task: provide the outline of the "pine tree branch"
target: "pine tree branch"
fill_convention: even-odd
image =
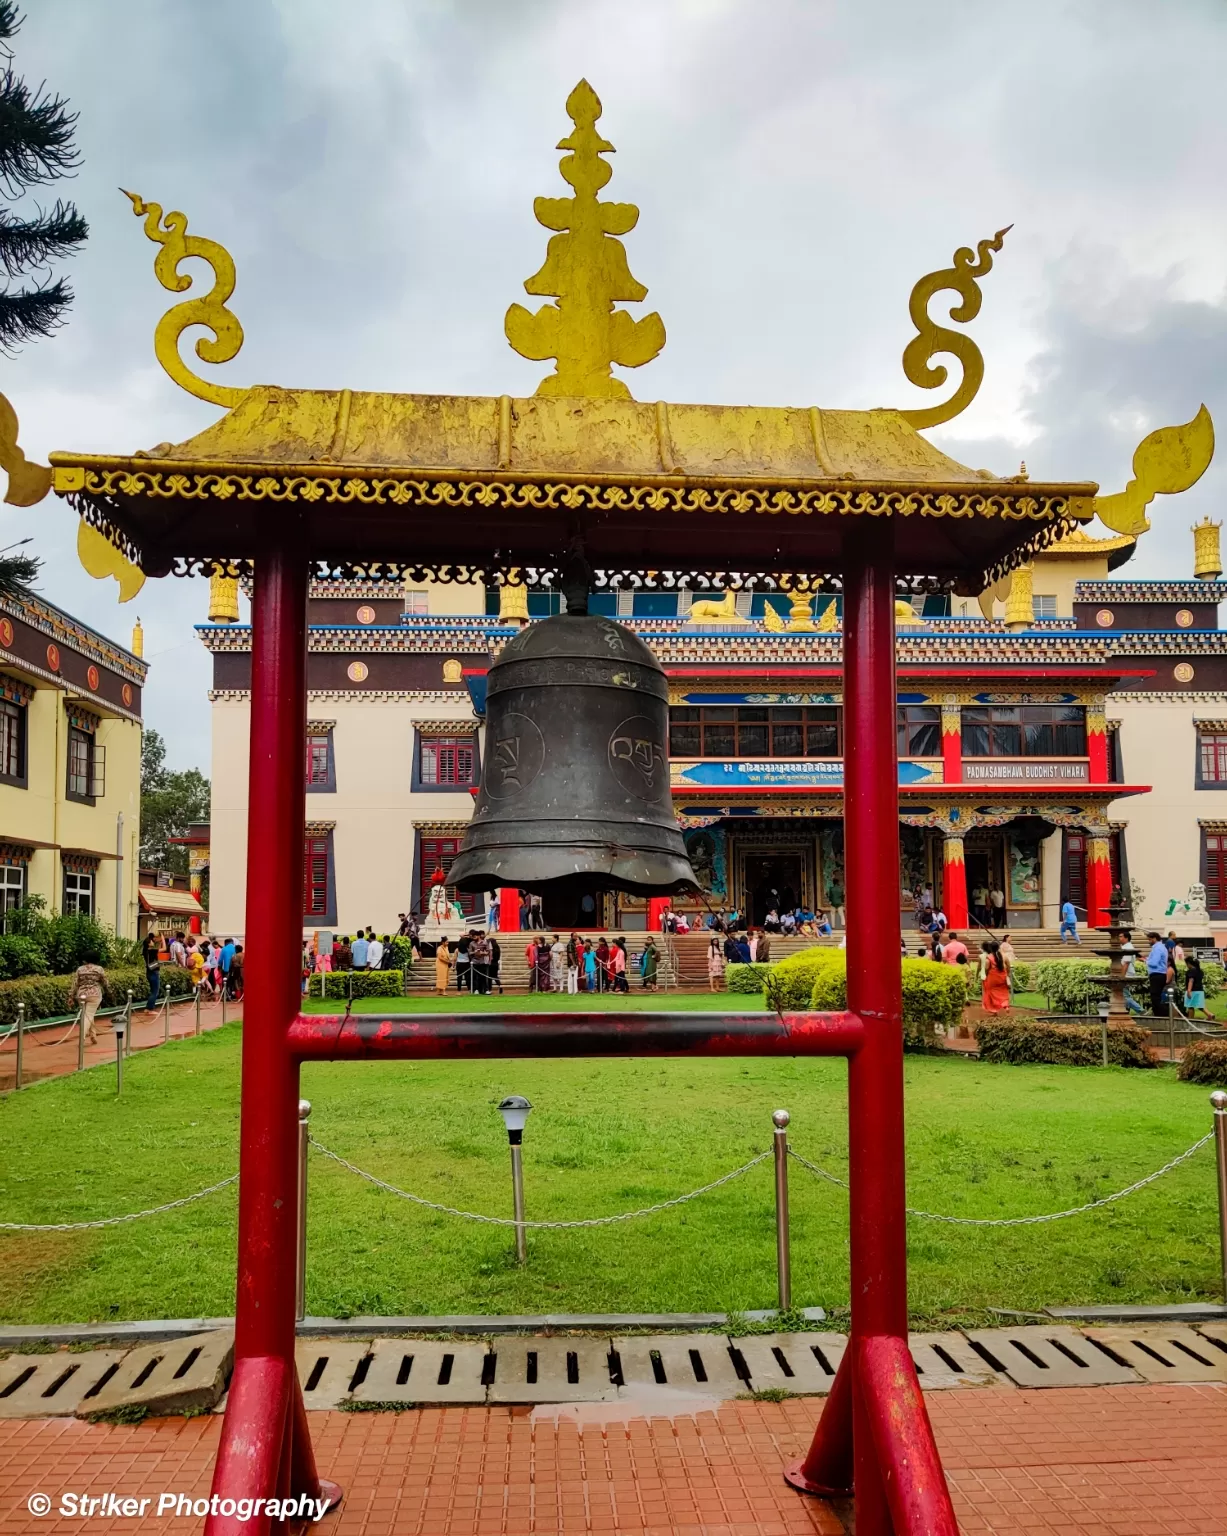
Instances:
[[[18,197],[27,186],[48,182],[71,173],[80,165],[80,156],[72,141],[78,114],[67,111],[67,104],[62,97],[47,95],[42,85],[33,93],[23,80],[14,74],[10,66],[0,77],[0,182],[11,197]]]
[[[15,0],[0,0],[0,45],[7,41],[19,30],[23,19],[16,7]],[[11,58],[11,51],[0,46],[0,50],[4,55]]]
[[[33,339],[48,337],[62,322],[63,311],[72,303],[72,289],[60,279],[39,288],[0,293],[0,350],[11,355],[17,347]]]
[[[0,555],[0,597],[19,600],[29,599],[34,596],[32,585],[41,568],[41,562],[37,557]]]
[[[90,229],[73,204],[58,201],[47,215],[40,210],[35,218],[27,220],[15,218],[9,210],[0,207],[0,265],[11,279],[33,268],[44,266],[52,259],[68,256],[88,237]]]

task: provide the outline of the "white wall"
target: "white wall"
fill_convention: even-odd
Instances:
[[[306,794],[307,822],[334,822],[333,845],[338,930],[349,933],[367,924],[382,932],[395,932],[397,914],[410,908],[416,821],[468,822],[472,814],[473,799],[466,790],[411,791],[415,721],[456,721],[458,728],[470,729],[474,724],[469,700],[404,702],[356,697],[352,700],[308,695],[308,718],[333,720],[336,792]],[[241,934],[246,928],[245,907],[249,702],[220,700],[213,704],[213,781],[210,890],[210,931]]]
[[[1130,876],[1142,886],[1145,896],[1136,916],[1140,926],[1159,923],[1171,898],[1184,899],[1190,885],[1200,880],[1200,819],[1227,820],[1227,789],[1196,789],[1196,718],[1227,718],[1227,695],[1204,695],[1194,698],[1182,698],[1108,695],[1106,713],[1120,722],[1120,740],[1124,779],[1128,784],[1150,786],[1150,793],[1113,802],[1108,811],[1112,820],[1127,821],[1126,844]]]

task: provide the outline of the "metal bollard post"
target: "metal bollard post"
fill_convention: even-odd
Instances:
[[[126,1023],[122,1016],[117,1016],[114,1022],[114,1027],[116,1047],[117,1097],[122,1096],[123,1080],[123,1067],[125,1052],[125,1037],[128,1031]]]
[[[527,1257],[525,1229],[523,1225],[525,1217],[522,1154],[522,1146],[517,1143],[511,1145],[510,1150],[513,1184],[513,1213],[516,1224],[515,1235],[516,1258],[518,1263],[522,1265],[526,1263]]]
[[[780,1108],[771,1115],[774,1128],[774,1156],[778,1293],[779,1312],[791,1311],[790,1232],[788,1188],[788,1153],[787,1128],[790,1122],[789,1112]]]
[[[78,1038],[77,1071],[83,1071],[85,1062],[85,1039],[86,1035],[84,1019],[85,1006],[83,1002],[79,1007],[78,1018]]]
[[[221,1023],[223,1026],[227,1023],[226,1016],[226,1002],[227,1000],[225,986],[223,982],[220,1001],[221,1005]]]
[[[195,988],[195,1019],[194,1032],[197,1037],[201,1035],[201,988],[198,983]]]
[[[131,1051],[132,1019],[133,1003],[133,989],[126,989],[127,1000],[124,1016],[124,1028],[121,1034],[121,1045],[123,1054],[128,1055]],[[119,1084],[122,1088],[122,1072]]]
[[[312,1107],[309,1101],[300,1098],[298,1105],[297,1246],[296,1281],[296,1318],[300,1321],[304,1319],[306,1312],[307,1206],[308,1177],[307,1171],[309,1140],[309,1119]]]
[[[21,1089],[23,1083],[25,1006],[22,1002],[17,1004],[16,1037],[15,1082],[15,1089]]]
[[[170,1036],[170,995],[168,991],[163,1000],[163,1044],[168,1043]]]
[[[1214,1113],[1214,1122],[1220,1233],[1220,1251],[1224,1297],[1227,1301],[1227,1093],[1219,1090],[1211,1094],[1210,1099]]]

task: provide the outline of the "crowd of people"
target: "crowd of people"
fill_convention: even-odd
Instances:
[[[525,950],[530,991],[542,993],[628,993],[632,974],[646,991],[658,988],[662,956],[654,937],[649,934],[641,951],[631,955],[625,937],[582,938],[574,931],[565,942],[560,935],[541,933],[530,940]],[[472,930],[461,935],[453,945],[447,937],[441,938],[434,951],[436,994],[445,995],[451,981],[457,990],[482,995],[503,991],[501,975],[501,948],[495,934]]]
[[[303,980],[312,972],[321,973],[387,970],[395,968],[390,935],[384,934],[382,938],[377,937],[374,928],[358,928],[355,936],[335,936],[329,946],[317,947],[312,940],[303,940]]]

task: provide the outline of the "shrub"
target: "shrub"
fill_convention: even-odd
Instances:
[[[1106,996],[1105,989],[1089,985],[1090,977],[1106,975],[1110,963],[1105,959],[1063,959],[1037,961],[1033,968],[1032,989],[1046,997],[1052,1010],[1061,1013],[1084,1013],[1095,1008],[1099,1000]]]
[[[391,938],[387,947],[390,954],[391,968],[400,970],[406,976],[412,968],[413,960],[413,950],[411,940],[406,936],[397,935]]]
[[[981,1059],[989,1062],[1011,1064],[1031,1063],[1093,1066],[1102,1064],[1102,1033],[1099,1025],[1055,1023],[1014,1016],[977,1019],[975,1030]],[[1144,1068],[1154,1066],[1155,1062],[1146,1048],[1150,1032],[1136,1025],[1110,1025],[1107,1030],[1109,1062],[1117,1066]]]
[[[765,988],[768,1005],[784,1011],[797,1011],[809,1008],[814,987],[820,972],[833,965],[841,968],[844,963],[844,951],[816,946],[802,951],[770,966]]]
[[[16,980],[0,981],[0,1028],[16,1021],[18,1003],[26,1003],[26,1021],[68,1015],[76,1011],[69,999],[74,981],[74,974],[24,977]],[[105,974],[102,1005],[108,1008],[125,1004],[129,988],[136,1006],[142,1006],[148,994],[146,974],[143,967],[108,969]],[[162,994],[174,997],[190,995],[193,990],[190,975],[184,968],[164,964],[161,969]]]
[[[1198,1040],[1190,1043],[1185,1051],[1177,1073],[1178,1078],[1182,1081],[1217,1087],[1227,1087],[1227,1040]]]
[[[966,1001],[965,967],[947,965],[929,960],[906,959],[902,962],[904,1043],[907,1048],[922,1049],[932,1045],[935,1034],[944,1033],[960,1021]],[[846,960],[843,952],[836,952],[836,964],[823,967],[815,979],[811,995],[811,1007],[818,1011],[837,1011],[846,1007]]]
[[[22,934],[2,934],[0,938],[0,979],[8,980],[26,976],[46,974],[49,969],[43,950],[34,939]]]
[[[1033,979],[1034,964],[1031,962],[1015,961],[1011,969],[1014,987],[1017,992],[1034,992]]]
[[[308,982],[308,996],[341,1000],[365,997],[398,997],[404,994],[404,974],[399,970],[312,973]]]
[[[94,917],[79,913],[68,913],[55,916],[47,920],[44,934],[39,937],[49,970],[56,974],[67,974],[83,963],[93,963],[105,966],[111,961],[110,936],[108,930]]]
[[[764,990],[765,982],[771,970],[770,964],[752,964],[737,962],[727,964],[725,972],[726,990],[730,993],[745,995],[761,994]]]

